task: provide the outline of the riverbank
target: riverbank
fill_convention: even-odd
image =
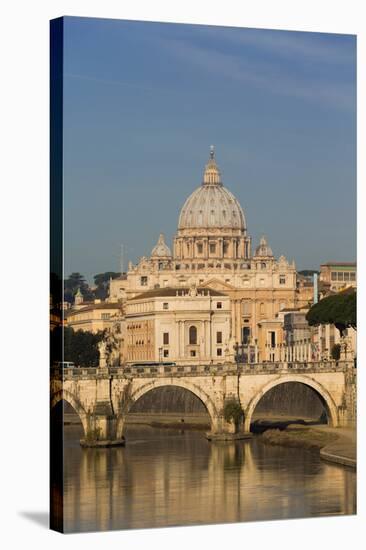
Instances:
[[[126,420],[126,426],[131,425],[146,425],[157,428],[165,428],[185,430],[185,429],[190,430],[190,429],[197,430],[210,430],[210,420],[207,414],[185,413],[130,413]]]
[[[319,453],[320,457],[324,460],[353,468],[356,468],[357,463],[356,442],[356,430],[349,428],[332,428],[325,425],[308,426],[293,424],[282,430],[278,429],[268,429],[259,436],[260,439],[264,444],[303,448]]]

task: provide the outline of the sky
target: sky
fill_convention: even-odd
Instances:
[[[64,167],[65,277],[74,271],[80,272],[92,283],[94,273],[120,270],[121,244],[124,248],[124,265],[150,253],[161,231],[170,247],[177,228],[179,212],[189,194],[201,184],[204,167],[208,159],[210,145],[214,145],[223,183],[238,199],[245,213],[248,231],[255,247],[264,233],[276,256],[283,254],[290,260],[294,259],[298,269],[317,269],[325,261],[356,261],[356,36],[347,35],[66,17],[64,40]]]

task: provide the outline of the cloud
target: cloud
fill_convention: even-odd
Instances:
[[[297,70],[297,63],[291,66],[255,58],[244,51],[234,52],[222,51],[224,46],[221,42],[216,42],[212,47],[185,40],[168,38],[164,40],[170,52],[182,61],[198,68],[202,71],[221,79],[225,78],[262,89],[274,94],[318,102],[326,103],[336,108],[355,109],[355,83],[349,79],[339,80],[322,75],[316,76],[315,72],[306,75]],[[319,46],[313,46],[295,41],[295,50],[300,50],[308,56],[316,56]],[[281,38],[275,49],[271,49],[272,54],[285,47],[288,42],[288,38]],[[267,38],[266,47],[276,40]],[[326,51],[321,47],[324,57]],[[217,48],[221,45],[221,50]]]

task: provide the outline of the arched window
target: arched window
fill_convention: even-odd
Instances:
[[[189,329],[189,344],[192,345],[196,345],[197,343],[197,329],[195,326],[191,326]]]

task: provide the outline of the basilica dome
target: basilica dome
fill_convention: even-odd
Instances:
[[[186,201],[180,213],[178,226],[178,230],[183,231],[187,229],[224,229],[246,231],[246,224],[243,211],[238,201],[230,191],[223,186],[219,169],[216,163],[213,147],[211,147],[210,158],[205,168],[202,185],[191,194]]]

